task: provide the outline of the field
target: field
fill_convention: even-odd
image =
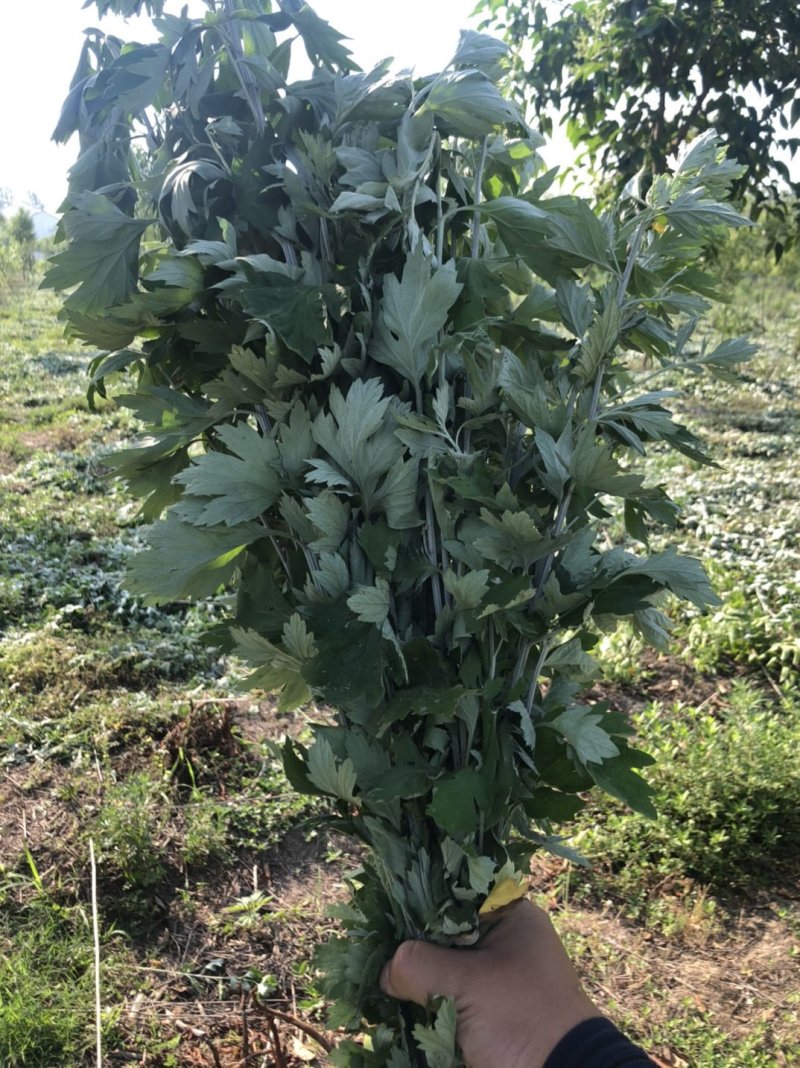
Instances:
[[[349,843],[325,832],[320,805],[295,797],[283,776],[273,744],[325,712],[311,708],[291,717],[237,690],[237,669],[201,640],[225,603],[145,608],[119,585],[125,558],[140,536],[135,505],[109,477],[103,455],[135,432],[125,412],[106,400],[92,413],[84,400],[90,354],[63,340],[55,298],[19,284],[0,294],[0,985],[0,1066],[57,1068],[95,1063],[90,841],[96,853],[101,958],[103,1040],[107,1064],[160,1066],[325,1064],[325,1007],[315,989],[310,950],[334,925],[326,913],[359,863]],[[588,696],[608,699],[632,717],[644,747],[655,755],[660,818],[652,824],[604,801],[588,808],[571,840],[592,862],[586,870],[543,854],[533,862],[533,892],[550,910],[596,1002],[667,1066],[762,1068],[795,1064],[800,1056],[800,461],[800,322],[790,266],[777,273],[762,267],[730,281],[732,303],[714,312],[714,329],[753,332],[762,349],[737,382],[704,381],[676,402],[688,423],[707,440],[721,467],[708,468],[656,453],[649,460],[652,477],[667,482],[685,510],[676,536],[683,548],[704,558],[725,604],[711,616],[677,617],[672,655],[655,655],[624,631],[604,638],[605,681]]]

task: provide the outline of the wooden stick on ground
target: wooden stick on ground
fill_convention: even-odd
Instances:
[[[100,948],[97,897],[97,873],[95,852],[93,839],[90,838],[89,846],[91,877],[91,906],[94,952],[95,992],[96,1057],[97,1068],[102,1068],[103,1059],[102,1048],[101,993],[100,962]]]

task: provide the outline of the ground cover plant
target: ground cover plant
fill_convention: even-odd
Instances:
[[[105,1050],[107,1062],[189,1067],[204,1064],[238,1065],[247,1052],[275,1059],[269,1009],[292,1015],[332,1040],[309,956],[331,930],[325,905],[346,896],[343,876],[361,862],[345,838],[330,837],[286,781],[268,745],[322,713],[278,714],[273,703],[233,694],[233,664],[203,652],[204,605],[147,608],[120,587],[125,556],[141,539],[134,504],[103,471],[101,455],[133,430],[124,408],[89,413],[83,396],[88,355],[62,336],[53,296],[15,285],[0,296],[3,424],[12,427],[0,449],[1,576],[27,590],[0,634],[0,936],[3,956],[0,1060],[40,1068],[94,1063],[87,835],[98,842]],[[722,330],[754,329],[761,349],[739,382],[701,382],[675,402],[690,427],[710,440],[721,470],[653,449],[644,462],[681,505],[680,548],[709,557],[724,604],[712,614],[692,618],[692,606],[670,609],[681,637],[669,654],[646,654],[633,634],[608,635],[599,651],[607,679],[586,692],[587,703],[604,698],[631,717],[656,764],[643,772],[655,787],[659,822],[646,821],[598,795],[574,827],[575,843],[594,863],[591,873],[540,854],[535,863],[534,889],[555,920],[595,1000],[665,1064],[722,1068],[765,1068],[797,1059],[800,968],[797,875],[787,868],[798,846],[787,834],[765,853],[763,839],[752,844],[765,861],[754,870],[717,842],[715,880],[708,886],[687,871],[678,851],[687,834],[715,833],[693,784],[701,764],[706,798],[732,794],[731,769],[755,791],[785,776],[780,804],[787,826],[797,810],[792,741],[797,671],[766,650],[788,647],[797,630],[799,556],[797,542],[798,320],[790,256],[776,273],[760,256],[758,238],[741,258],[747,274],[728,280],[733,300],[717,312]],[[274,1017],[286,1064],[328,1063],[323,1049],[291,1024]],[[732,758],[723,726],[751,720],[754,733]],[[136,845],[162,869],[162,882],[136,881]],[[135,827],[150,831],[125,842],[115,816],[126,801]],[[28,1011],[21,1031],[19,1005],[37,1007],[38,1029]],[[63,611],[76,597],[83,590],[84,612]],[[135,886],[125,885],[116,860],[126,863]],[[87,555],[87,532],[93,534],[97,556]],[[170,672],[170,647],[183,667]]]
[[[118,372],[133,372],[133,391],[121,400],[148,426],[148,439],[108,460],[144,500],[143,514],[155,522],[130,569],[127,586],[153,604],[205,598],[232,581],[238,590],[230,636],[219,626],[215,640],[254,665],[249,686],[279,693],[280,711],[320,699],[333,709],[332,719],[315,725],[312,745],[286,741],[284,770],[298,790],[335,799],[335,827],[369,847],[348,908],[339,914],[348,935],[332,939],[317,957],[334,1024],[369,1037],[341,1043],[333,1057],[340,1064],[456,1063],[451,1010],[411,1018],[377,992],[377,975],[396,943],[412,934],[449,942],[474,938],[478,914],[496,892],[514,894],[533,850],[564,851],[553,826],[578,813],[595,783],[644,815],[654,815],[649,786],[637,772],[651,760],[630,745],[631,725],[606,703],[587,704],[580,696],[599,669],[589,652],[620,617],[631,617],[646,641],[663,646],[669,622],[658,606],[671,593],[704,610],[717,600],[695,558],[647,548],[653,528],[674,525],[676,508],[664,489],[636,472],[636,461],[655,441],[703,464],[702,444],[667,409],[670,391],[644,389],[654,365],[675,377],[709,369],[723,376],[753,349],[744,339],[697,346],[693,334],[714,287],[696,263],[706,234],[744,221],[722,201],[738,170],[709,135],[695,142],[641,200],[632,196],[601,218],[579,199],[546,195],[555,175],[539,173],[536,137],[497,89],[506,51],[493,39],[466,33],[448,69],[427,79],[358,72],[336,34],[307,8],[210,4],[204,21],[156,13],[160,44],[130,47],[91,31],[57,133],[80,132],[82,144],[62,225],[68,247],[52,259],[47,284],[70,291],[63,312],[72,334],[106,350],[93,364],[93,396]],[[301,37],[315,70],[308,82],[286,83],[289,48],[274,35],[290,27]],[[630,542],[626,548],[609,541],[620,522]],[[147,869],[138,846],[129,842],[134,869]],[[146,140],[145,157],[130,148],[139,129]]]

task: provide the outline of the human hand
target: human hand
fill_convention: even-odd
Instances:
[[[473,947],[451,949],[420,941],[407,941],[401,944],[381,975],[381,986],[388,995],[425,1006],[433,996],[453,997],[457,1014],[457,1039],[469,1068],[541,1068],[558,1041],[581,1021],[602,1015],[581,988],[580,981],[547,914],[529,901],[519,901],[487,917],[479,942]]]

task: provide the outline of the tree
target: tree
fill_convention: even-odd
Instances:
[[[129,565],[128,586],[153,603],[233,592],[232,614],[215,639],[252,666],[249,687],[276,693],[287,711],[314,699],[332,710],[307,745],[285,741],[286,776],[297,789],[329,798],[331,823],[368,847],[348,905],[339,912],[343,932],[319,951],[323,990],[333,1002],[332,1022],[371,1040],[343,1042],[333,1062],[353,1068],[456,1065],[451,1004],[434,1019],[382,996],[377,976],[399,941],[413,934],[446,943],[475,939],[479,911],[518,893],[532,850],[566,851],[554,829],[580,809],[594,784],[652,816],[651,794],[624,715],[580,696],[599,668],[590,655],[601,630],[629,617],[650,641],[664,643],[668,623],[658,604],[672,594],[702,607],[716,601],[698,561],[646,546],[652,530],[675,523],[676,505],[635,470],[635,459],[655,441],[704,463],[700,442],[664,407],[669,395],[645,386],[661,366],[676,375],[727,369],[751,350],[744,341],[706,349],[690,340],[712,283],[695,265],[707,228],[744,221],[719,199],[739,172],[709,136],[693,144],[672,176],[600,218],[579,198],[549,196],[534,135],[498,89],[507,49],[491,37],[466,32],[446,70],[426,78],[358,70],[337,33],[305,4],[211,0],[205,20],[162,14],[157,44],[127,45],[91,30],[57,132],[82,136],[62,227],[67,246],[51,260],[48,285],[69,292],[62,312],[72,334],[103,350],[91,368],[94,393],[125,375],[130,389],[117,399],[147,426],[142,441],[108,460],[142,499],[148,543]],[[291,39],[301,41],[315,68],[307,81],[287,82]],[[613,523],[625,523],[630,541],[611,548],[606,535]],[[144,145],[149,165],[143,168],[132,144]]]
[[[25,208],[19,208],[10,221],[10,231],[12,239],[17,242],[20,246],[27,247],[31,247],[34,243],[36,239],[35,230],[32,216]]]
[[[516,62],[512,76],[520,95],[533,107],[545,130],[550,130],[554,114],[560,114],[572,143],[580,148],[608,188],[619,191],[636,175],[664,173],[668,160],[683,142],[709,129],[716,129],[731,155],[744,164],[745,172],[734,184],[734,194],[740,198],[749,192],[758,204],[781,204],[785,193],[798,194],[800,183],[793,179],[784,157],[793,157],[800,143],[796,126],[800,115],[800,10],[794,0],[581,0],[553,5],[521,0],[482,0],[490,25],[504,30],[508,42],[525,57]]]

